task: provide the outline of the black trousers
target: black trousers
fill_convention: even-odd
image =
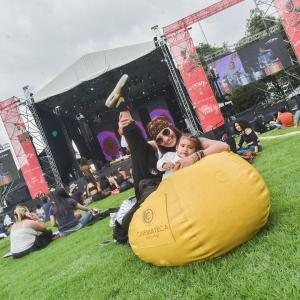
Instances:
[[[161,180],[161,173],[157,170],[156,166],[157,162],[156,150],[150,145],[147,142],[143,136],[141,131],[134,122],[124,128],[124,135],[129,148],[131,153],[132,166],[133,172],[134,186],[137,202],[124,217],[120,226],[119,230],[122,231],[123,229],[124,236],[127,235],[129,225],[135,212],[146,198],[149,194],[156,190]]]
[[[39,250],[46,247],[52,240],[53,234],[54,233],[50,230],[46,230],[36,237],[35,241],[32,247],[26,250],[19,253],[13,254],[13,258],[20,258],[28,254],[33,251]]]
[[[132,167],[133,171],[134,187],[136,196],[138,201],[141,200],[142,192],[140,189],[140,182],[145,179],[151,179],[156,178],[161,181],[161,175],[156,168],[157,160],[156,152],[151,145],[149,145],[143,136],[141,131],[134,122],[133,122],[124,128],[124,135],[131,153]]]

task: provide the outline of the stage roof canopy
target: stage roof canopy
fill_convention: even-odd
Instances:
[[[153,51],[155,48],[153,41],[133,45],[90,53],[83,56],[36,93],[34,97],[36,103],[40,102],[54,96],[70,90],[83,82],[93,79],[105,73],[121,66],[129,63]]]

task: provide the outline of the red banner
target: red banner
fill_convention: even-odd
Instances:
[[[35,151],[29,134],[26,129],[26,128],[19,111],[17,102],[14,97],[13,97],[0,103],[0,114],[13,148],[15,154],[19,163],[23,176],[33,200],[37,195],[42,192],[48,194],[48,187],[44,177]]]
[[[300,0],[273,0],[283,25],[288,36],[297,58],[300,62]]]
[[[193,104],[198,117],[201,123],[201,126],[204,132],[208,132],[224,124],[224,120],[213,92],[204,70],[199,60],[198,55],[188,31],[184,29],[185,30],[178,31],[167,36],[171,51],[175,59],[176,63]]]

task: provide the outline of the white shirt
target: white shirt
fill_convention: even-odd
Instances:
[[[37,233],[34,229],[30,228],[23,227],[15,230],[12,230],[10,235],[11,247],[11,252],[16,254],[24,251],[30,249],[33,245],[35,241],[37,234]]]
[[[165,171],[164,175],[163,175],[162,179],[164,179],[169,176],[175,171],[172,170],[167,170],[167,171],[162,168],[163,164],[168,163],[174,163],[180,160],[181,159],[176,152],[167,152],[158,160],[157,165],[157,169],[160,171]]]

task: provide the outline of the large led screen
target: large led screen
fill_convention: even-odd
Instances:
[[[256,42],[252,43],[246,47],[213,62],[208,65],[209,69],[213,70],[218,79],[217,80],[219,86],[223,94],[229,94],[234,89],[248,84],[255,81],[262,79],[267,76],[274,74],[286,68],[290,67],[292,63],[286,47],[285,47],[284,42],[280,34],[275,34]]]

